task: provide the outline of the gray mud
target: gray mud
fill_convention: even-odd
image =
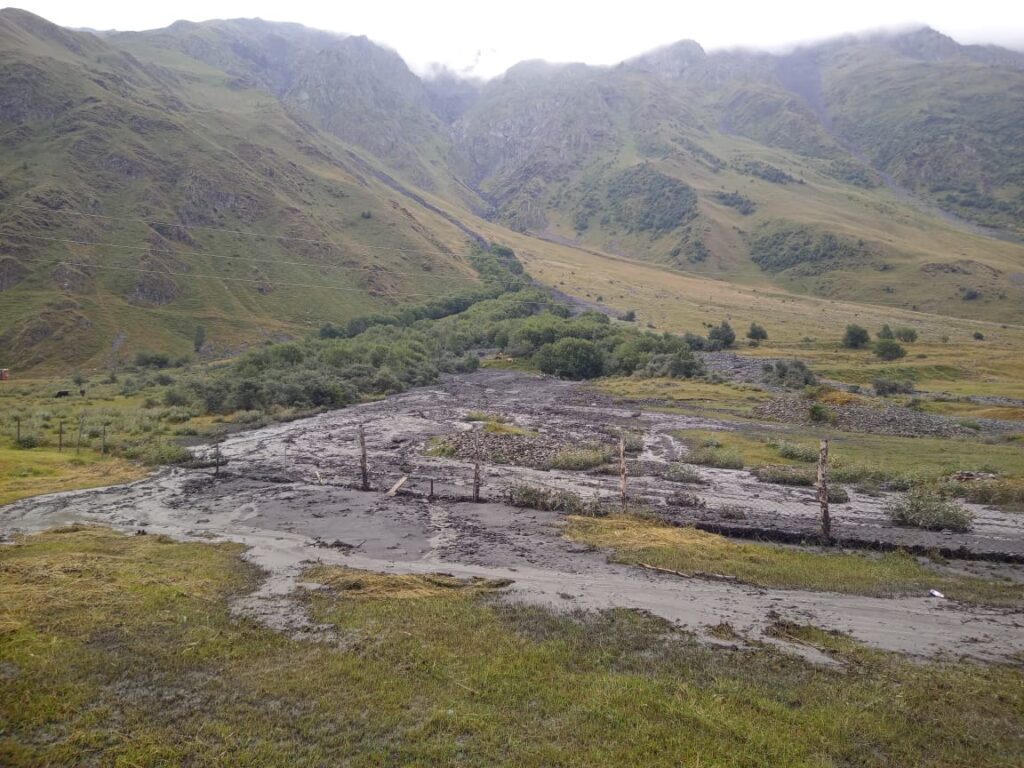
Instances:
[[[842,631],[876,647],[918,655],[951,654],[998,661],[1024,652],[1024,613],[974,607],[926,596],[886,599],[794,590],[769,590],[726,582],[680,578],[607,562],[605,554],[561,538],[559,514],[512,507],[502,501],[510,482],[525,481],[615,498],[618,478],[596,474],[548,471],[510,465],[484,464],[483,503],[471,503],[472,465],[462,460],[425,457],[422,452],[429,439],[471,428],[462,418],[469,409],[500,413],[522,427],[570,444],[608,438],[609,427],[645,431],[644,467],[683,458],[685,450],[668,432],[683,428],[735,428],[731,424],[695,417],[635,411],[571,383],[512,372],[488,371],[450,378],[437,387],[418,389],[377,402],[231,436],[220,446],[229,463],[215,479],[212,470],[169,469],[131,485],[38,497],[0,508],[0,533],[29,532],[73,522],[89,522],[192,539],[232,540],[248,546],[247,558],[268,572],[258,591],[237,602],[232,608],[278,629],[309,637],[323,636],[292,598],[306,564],[315,561],[396,573],[440,572],[514,581],[505,597],[560,608],[629,608],[649,611],[699,634],[724,621],[751,638],[765,638],[766,628],[779,619]],[[744,471],[700,469],[708,484],[684,486],[649,475],[631,478],[631,494],[676,523],[748,525],[753,532],[775,528],[797,535],[815,532],[817,511],[811,490],[763,484]],[[834,507],[836,533],[842,538],[894,545],[961,550],[975,556],[1024,554],[1024,518],[980,507],[972,534],[930,533],[891,527],[881,511],[884,500],[853,493],[851,503]],[[372,491],[358,491],[358,424],[366,424]],[[669,506],[672,491],[682,488],[697,494],[707,503],[703,510]],[[381,493],[405,474],[410,478],[398,496],[389,499]],[[722,510],[739,506],[748,511],[741,521]],[[432,479],[436,497],[427,498]]]

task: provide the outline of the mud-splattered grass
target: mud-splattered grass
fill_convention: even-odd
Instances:
[[[873,555],[843,552],[810,551],[764,544],[742,543],[691,528],[674,527],[650,519],[615,515],[602,518],[570,517],[564,534],[570,539],[612,550],[615,561],[631,564],[647,564],[688,574],[716,574],[733,577],[746,583],[771,588],[795,588],[884,597],[904,595],[927,595],[930,589],[939,589],[949,598],[975,603],[1002,606],[1024,606],[1024,583],[945,574],[922,564],[911,555],[901,552]]]
[[[0,447],[0,505],[40,494],[123,483],[143,477],[148,470],[142,465],[119,458],[109,457],[91,450],[84,450],[76,454],[73,448],[60,452],[55,449],[41,448],[26,450]]]
[[[324,644],[295,640],[230,616],[228,599],[252,588],[259,574],[239,560],[237,547],[173,543],[156,536],[134,537],[87,529],[45,534],[0,550],[0,677],[0,763],[7,765],[230,765],[234,766],[511,764],[524,766],[827,765],[1010,766],[1021,752],[1024,715],[1022,672],[1011,666],[909,662],[806,627],[783,628],[845,662],[844,669],[818,668],[769,648],[728,649],[703,646],[657,619],[626,611],[560,616],[539,608],[506,605],[486,598],[494,586],[432,577],[396,577],[319,567],[308,574],[328,586],[305,598],[315,620],[334,626],[334,639]]]

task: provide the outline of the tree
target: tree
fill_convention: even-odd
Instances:
[[[200,352],[205,342],[206,336],[206,331],[204,325],[197,325],[195,331],[193,343],[194,350],[197,354]]]
[[[894,333],[888,324],[884,324],[877,334],[877,339],[894,339]]]
[[[904,357],[906,353],[905,349],[897,342],[891,339],[879,339],[874,346],[874,354],[883,360],[890,361]]]
[[[915,329],[907,327],[900,327],[895,330],[895,338],[906,343],[912,343],[916,341],[918,337],[918,333]]]
[[[759,341],[768,339],[768,334],[764,327],[754,322],[752,322],[746,335],[748,339]]]
[[[542,372],[570,379],[588,379],[600,376],[603,370],[603,356],[601,350],[590,340],[575,338],[562,338],[556,342],[543,345],[534,356],[534,361]]]
[[[711,341],[718,341],[722,347],[731,347],[735,344],[736,335],[728,321],[723,320],[720,325],[711,328],[708,333],[708,339]]]
[[[842,341],[842,345],[847,348],[858,349],[866,347],[870,340],[870,333],[864,328],[855,324],[848,324]]]

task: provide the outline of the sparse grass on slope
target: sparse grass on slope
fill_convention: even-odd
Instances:
[[[782,627],[786,634],[821,647],[848,665],[843,669],[824,669],[766,647],[735,650],[703,646],[659,620],[622,610],[566,618],[541,609],[491,603],[482,597],[490,585],[459,586],[444,578],[385,576],[321,567],[310,573],[330,586],[308,597],[313,618],[337,634],[330,643],[302,642],[230,616],[228,599],[253,589],[259,574],[240,559],[238,546],[173,543],[159,536],[132,537],[91,529],[46,533],[0,550],[0,655],[5,694],[0,699],[0,762],[12,766],[224,764],[265,768],[303,764],[395,765],[512,764],[523,766],[720,765],[1011,766],[1020,752],[1024,696],[1019,667],[908,661],[808,628]]]

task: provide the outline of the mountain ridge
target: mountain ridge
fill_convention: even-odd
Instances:
[[[6,150],[0,185],[0,346],[18,366],[45,365],[62,354],[93,361],[122,358],[146,344],[187,352],[196,325],[209,326],[209,354],[377,309],[387,303],[448,292],[476,282],[465,256],[472,241],[535,234],[531,248],[556,241],[666,264],[696,273],[822,296],[1017,320],[1022,302],[1023,250],[908,203],[886,185],[973,221],[1020,234],[1024,208],[1023,103],[994,97],[1024,87],[1013,52],[965,47],[931,30],[904,37],[860,38],[779,54],[706,51],[690,40],[607,67],[523,62],[490,82],[418,77],[395,52],[366,39],[253,19],[186,23],[148,32],[82,33],[63,29],[25,11],[0,10],[0,141]],[[791,260],[753,259],[765,242],[810,249]],[[834,253],[871,254],[853,259],[812,258],[822,243],[846,244]],[[344,285],[346,300],[331,294],[330,284]],[[140,220],[168,221],[162,231]],[[228,234],[251,229],[258,238]]]

